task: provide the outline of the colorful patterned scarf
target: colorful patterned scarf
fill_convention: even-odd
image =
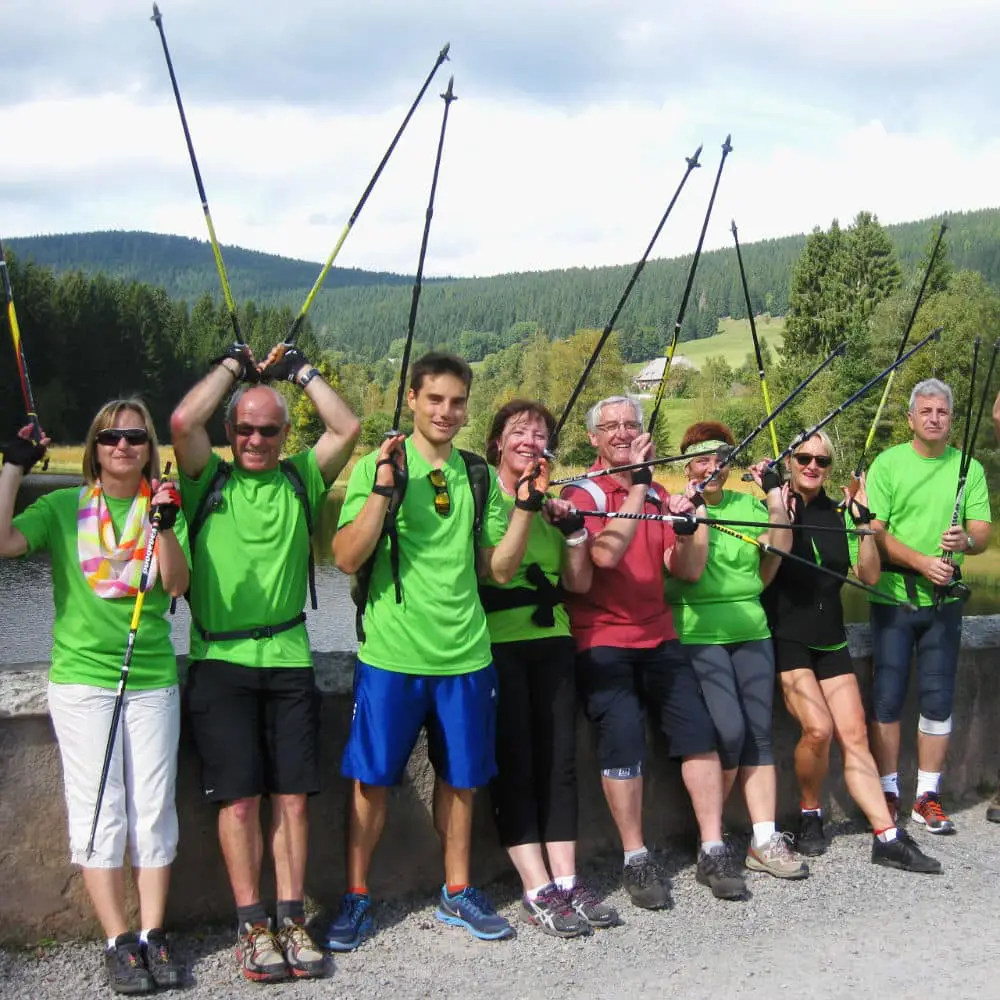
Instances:
[[[148,482],[142,478],[139,490],[130,507],[120,540],[116,543],[113,522],[99,481],[81,488],[78,509],[78,552],[81,569],[87,582],[100,598],[135,597],[137,593],[150,529],[148,517],[151,490]],[[147,593],[155,583],[157,575],[157,560],[154,554],[146,587]]]

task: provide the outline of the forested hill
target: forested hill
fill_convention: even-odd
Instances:
[[[525,326],[542,329],[550,338],[564,338],[580,328],[603,328],[634,266],[630,262],[616,267],[583,268],[429,282],[422,293],[417,338],[428,344],[448,345],[475,361],[517,339]],[[94,233],[10,240],[14,253],[62,271],[78,267],[89,273],[101,271],[163,286],[169,294],[192,301],[204,292],[218,297],[218,282],[208,244],[196,240],[140,233]],[[409,280],[403,276],[335,269],[309,315],[322,344],[370,360],[386,356],[393,341],[404,333],[410,297]],[[672,330],[690,262],[690,257],[650,261],[618,321],[626,360],[641,360],[662,352],[667,330]],[[265,306],[288,305],[297,310],[318,272],[320,265],[227,247],[224,252],[235,298]],[[681,337],[691,340],[716,333],[718,317],[747,315],[733,249],[703,254]],[[790,273],[805,244],[804,234],[742,245],[755,311],[783,315],[787,309]],[[992,286],[1000,288],[1000,208],[950,215],[947,243],[954,268],[979,271]],[[937,218],[886,227],[905,271],[913,271],[937,231]]]

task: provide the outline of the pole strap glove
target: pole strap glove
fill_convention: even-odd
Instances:
[[[564,516],[559,518],[551,517],[551,523],[567,538],[578,533],[585,528],[585,518],[579,511],[573,510]]]
[[[783,484],[783,479],[780,465],[771,465],[763,472],[761,480],[762,489],[767,495],[772,489],[780,488]]]
[[[681,514],[683,515],[675,515],[672,525],[675,535],[680,536],[689,536],[695,533],[699,525],[692,515]]]
[[[545,499],[545,494],[536,488],[536,480],[539,470],[538,465],[534,465],[528,474],[517,481],[515,489],[515,508],[535,513],[542,509]],[[528,496],[522,500],[520,496],[521,488],[524,484],[528,484]]]
[[[291,345],[287,345],[280,358],[267,366],[263,373],[267,381],[286,381],[297,384],[296,378],[300,370],[304,367],[311,367],[311,364],[302,351]]]
[[[641,484],[639,485],[650,486],[652,483],[652,469],[648,466],[643,466],[631,471],[632,485]]]
[[[3,446],[3,464],[8,464],[20,467],[26,475],[35,464],[43,460],[47,451],[43,445],[21,437],[16,437]]]
[[[240,368],[239,374],[235,376],[236,382],[258,383],[260,378],[249,347],[245,344],[234,342],[220,355],[210,361],[210,366],[220,365],[227,357],[239,362]]]
[[[161,532],[171,530],[175,525],[181,504],[180,494],[176,486],[172,483],[162,484],[161,489],[169,490],[170,496],[169,501],[159,503],[152,506],[150,512],[150,520]]]

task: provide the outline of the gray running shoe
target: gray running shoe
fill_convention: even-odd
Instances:
[[[552,884],[541,890],[532,901],[526,895],[522,899],[522,919],[538,927],[546,934],[562,938],[577,937],[589,933],[589,925],[574,909],[570,902],[570,893]]]
[[[578,878],[570,894],[570,903],[576,914],[584,920],[590,927],[599,928],[606,928],[618,925],[619,919],[617,911],[612,907],[601,901],[586,883]]]

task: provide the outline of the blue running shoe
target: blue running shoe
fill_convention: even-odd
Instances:
[[[370,897],[366,894],[348,892],[343,896],[339,912],[328,928],[324,943],[327,949],[339,952],[353,951],[361,944],[362,940],[373,933],[374,927],[370,911],[371,906]]]
[[[485,894],[474,888],[467,887],[452,897],[443,886],[436,915],[437,919],[447,924],[465,927],[474,936],[483,940],[498,940],[513,937],[515,933],[508,921],[497,913]]]

